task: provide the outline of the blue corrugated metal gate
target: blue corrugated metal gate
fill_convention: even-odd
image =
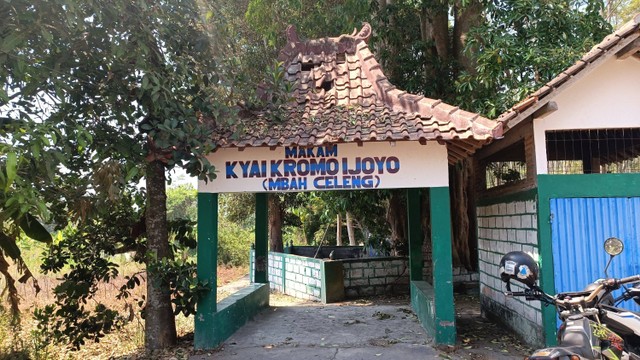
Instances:
[[[604,240],[610,237],[617,237],[623,240],[625,245],[623,253],[614,259],[608,271],[611,277],[624,277],[640,273],[640,197],[632,198],[564,198],[552,199],[550,204],[552,232],[552,244],[555,286],[557,292],[582,290],[589,283],[604,276],[604,268],[609,257],[603,249]],[[632,301],[627,301],[624,307],[640,312],[640,307]]]

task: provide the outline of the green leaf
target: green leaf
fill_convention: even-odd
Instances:
[[[9,98],[5,90],[1,88],[0,89],[0,102],[3,103],[7,103],[9,102]]]
[[[18,32],[13,31],[15,32],[10,32],[9,35],[8,35],[4,37],[2,43],[1,41],[0,48],[1,52],[6,53],[12,52],[16,46],[20,43],[21,39],[21,34]]]
[[[128,182],[136,176],[139,172],[139,168],[134,166],[128,171],[126,177],[125,176],[125,181]]]
[[[3,253],[7,255],[13,259],[19,259],[21,254],[20,250],[17,245],[15,239],[7,235],[3,232],[0,232],[0,249],[2,249]]]
[[[20,219],[18,224],[27,236],[37,241],[48,243],[52,243],[52,236],[47,230],[32,214],[26,213]]]
[[[6,165],[6,173],[7,177],[5,187],[5,192],[9,190],[9,188],[12,184],[15,179],[17,172],[17,156],[15,152],[10,152],[7,154]]]

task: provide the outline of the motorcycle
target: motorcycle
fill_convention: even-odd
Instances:
[[[607,271],[612,259],[623,251],[624,245],[620,239],[610,238],[604,242],[604,249],[610,256],[604,271],[606,278],[598,280],[586,287],[583,291],[559,293],[553,296],[546,293],[536,285],[539,269],[535,260],[525,252],[517,251],[506,253],[500,261],[500,277],[506,285],[505,296],[523,297],[527,300],[538,300],[546,306],[551,305],[555,306],[559,317],[562,322],[557,333],[557,346],[535,350],[526,360],[544,360],[623,359],[640,360],[640,314],[618,307],[622,302],[632,299],[640,305],[640,287],[630,287],[624,286],[640,283],[640,274],[618,279],[609,277]],[[523,291],[511,291],[511,280],[524,284]],[[624,289],[623,294],[614,299],[612,292],[620,288]]]

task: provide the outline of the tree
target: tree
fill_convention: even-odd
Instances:
[[[606,0],[602,12],[603,18],[613,26],[618,27],[630,20],[636,14],[640,13],[640,0]]]
[[[7,202],[1,205],[4,212],[10,212],[10,206],[19,206],[18,218],[34,207],[44,214],[44,197],[48,195],[57,213],[53,216],[58,226],[65,227],[65,214],[80,214],[79,220],[86,221],[99,205],[83,202],[87,194],[106,191],[112,199],[141,179],[145,179],[146,262],[149,268],[145,314],[145,343],[148,350],[161,348],[175,343],[175,327],[168,286],[151,272],[152,264],[163,264],[172,259],[166,216],[165,173],[173,167],[183,167],[190,174],[205,180],[214,176],[211,166],[204,156],[212,150],[211,131],[204,118],[218,119],[218,125],[225,126],[225,121],[233,121],[231,114],[221,115],[228,87],[222,86],[215,64],[216,51],[211,38],[215,24],[210,21],[215,13],[206,3],[194,0],[159,1],[152,3],[143,0],[106,2],[65,0],[43,1],[17,1],[0,3],[0,12],[6,15],[1,25],[0,63],[3,139],[13,143],[5,153],[4,174],[25,174],[20,180],[14,175],[7,186],[21,197],[14,203]],[[26,146],[16,133],[44,142],[39,151],[22,151],[18,165],[14,167],[14,149]],[[28,170],[43,162],[45,179],[41,181]],[[94,182],[91,176],[101,174],[102,182]],[[80,185],[75,194],[71,191],[71,184]],[[45,195],[43,191],[50,189],[56,194]]]
[[[197,190],[190,184],[167,188],[167,210],[168,208],[167,216],[168,220],[187,219],[193,221],[197,221]]]
[[[476,52],[477,71],[462,73],[457,80],[457,98],[461,106],[495,117],[558,74],[572,64],[595,44],[611,32],[611,26],[599,15],[603,4],[599,1],[551,1],[542,3],[532,0],[528,1],[509,1],[488,5],[484,11],[490,20],[474,28],[470,33],[466,50]]]
[[[374,15],[374,47],[382,65],[391,82],[404,90],[444,101],[493,118],[567,67],[611,30],[600,15],[601,2],[595,0],[575,1],[556,0],[541,2],[535,0],[486,2],[482,1],[397,1],[379,0]],[[470,161],[465,161],[450,168],[451,182],[454,264],[472,268],[476,267],[472,250],[474,225],[471,176],[473,172]]]

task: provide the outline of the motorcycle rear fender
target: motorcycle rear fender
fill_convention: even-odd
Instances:
[[[604,312],[604,322],[608,324],[609,327],[620,333],[625,335],[632,334],[636,336],[640,336],[640,317],[638,314],[628,311],[615,311],[611,308],[607,308]],[[621,309],[615,309],[618,310],[623,310]]]
[[[579,355],[574,350],[576,349],[573,347],[551,347],[549,348],[539,349],[535,351],[532,355],[527,358],[530,360],[548,360],[557,359],[561,357],[568,357],[572,355]]]

